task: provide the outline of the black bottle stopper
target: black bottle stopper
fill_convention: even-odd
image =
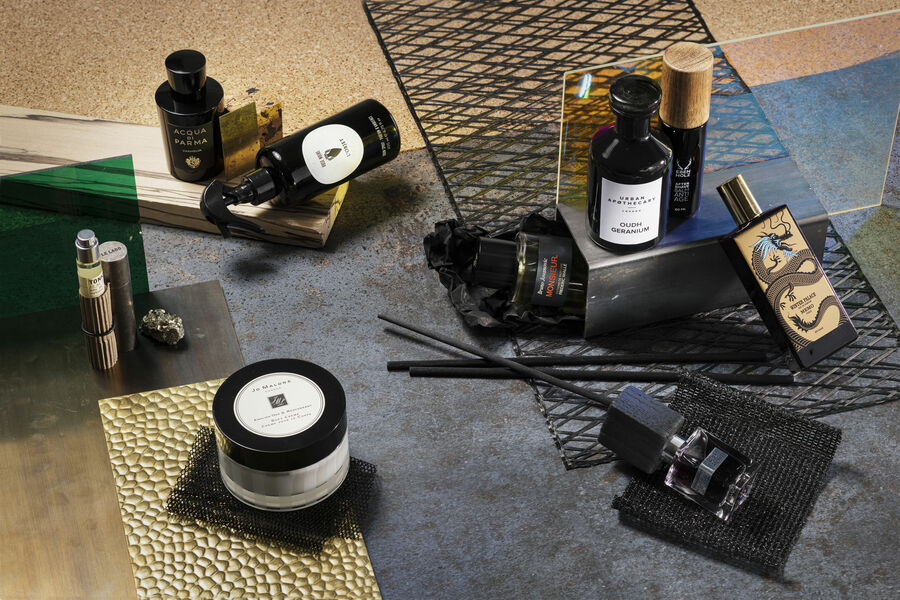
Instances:
[[[206,82],[206,60],[203,54],[196,50],[184,49],[172,53],[165,59],[165,65],[167,72],[167,79],[172,90],[177,94],[188,96],[195,96],[199,94]]]
[[[664,451],[672,438],[677,434],[684,422],[683,416],[662,403],[632,386],[628,386],[608,409],[606,419],[599,435],[599,442],[614,452],[621,458],[647,474],[653,473],[663,466]]]

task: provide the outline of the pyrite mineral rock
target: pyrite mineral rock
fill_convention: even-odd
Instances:
[[[185,333],[182,318],[176,315],[168,313],[163,309],[152,309],[142,318],[140,326],[140,332],[145,335],[167,345],[174,346],[183,338]]]

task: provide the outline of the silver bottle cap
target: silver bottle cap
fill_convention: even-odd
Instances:
[[[99,246],[98,241],[93,231],[88,229],[83,229],[78,232],[75,243],[76,251],[76,255],[78,262],[85,264],[96,263],[99,259]]]

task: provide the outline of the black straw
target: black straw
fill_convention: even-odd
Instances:
[[[619,364],[678,363],[709,363],[722,364],[745,363],[764,363],[769,360],[765,352],[742,351],[725,353],[650,353],[562,356],[538,356],[512,357],[508,359],[528,366],[573,366]],[[408,360],[388,361],[387,366],[388,371],[404,371],[414,367],[452,367],[465,368],[490,366],[495,363],[481,359],[441,359],[437,360]]]
[[[677,382],[681,375],[677,372],[648,370],[642,371],[585,370],[540,369],[539,372],[563,380],[592,381]],[[464,367],[420,367],[414,366],[409,368],[409,376],[414,377],[485,379],[514,379],[535,378],[506,368]],[[702,372],[701,374],[712,379],[728,384],[775,385],[789,385],[795,382],[793,375],[749,374],[728,374],[708,372]]]
[[[595,393],[563,380],[528,366],[520,364],[467,343],[455,340],[442,334],[432,332],[413,324],[379,313],[378,318],[402,328],[410,330],[428,338],[436,340],[478,356],[534,379],[539,379],[580,396],[590,399],[606,407],[610,405],[610,400],[599,394]]]

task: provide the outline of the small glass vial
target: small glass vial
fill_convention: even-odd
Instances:
[[[583,315],[585,311],[585,276],[587,269],[573,245],[572,240],[564,237],[519,232],[514,241],[483,237],[479,239],[477,252],[473,264],[472,282],[491,288],[509,290],[510,303],[522,310],[537,306],[553,307],[566,314]]]
[[[651,132],[650,123],[659,106],[661,98],[661,88],[653,79],[638,75],[627,75],[616,80],[610,88],[609,97],[610,108],[617,118],[615,128],[605,127],[595,134],[590,144],[588,175],[587,231],[592,240],[600,247],[615,253],[628,253],[651,248],[660,242],[665,233],[672,150]]]
[[[633,386],[628,386],[610,407],[599,435],[599,442],[642,471],[649,474],[667,467],[666,485],[723,520],[728,521],[734,513],[747,499],[753,484],[756,467],[750,459],[715,436],[699,427],[685,440],[677,434],[685,423],[682,415]]]
[[[76,267],[79,285],[79,293],[86,298],[96,298],[101,296],[106,288],[100,257],[98,240],[92,230],[84,229],[77,233],[75,245],[76,249]]]

